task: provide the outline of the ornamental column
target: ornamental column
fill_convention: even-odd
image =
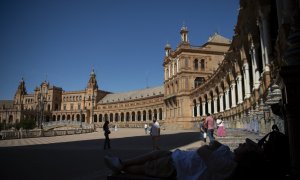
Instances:
[[[256,49],[253,42],[251,44],[251,49],[250,51],[252,63],[252,67],[253,81],[253,87],[254,89],[258,89],[260,84],[259,80],[260,76],[259,69],[258,70],[258,65]]]
[[[269,23],[268,19],[269,17],[270,7],[264,7],[264,10],[261,10],[259,11],[262,22],[262,30],[261,34],[263,34],[264,47],[263,45],[262,48],[264,48],[265,56],[265,66],[264,70],[266,71],[270,71],[269,64],[269,60],[270,42],[270,38]],[[262,12],[263,11],[265,12]]]
[[[239,76],[238,74],[236,79],[237,83],[237,87],[238,99],[238,104],[241,104],[243,102],[242,93],[242,77],[239,73]]]
[[[221,93],[219,94],[220,106],[220,112],[223,112],[224,110],[223,99],[223,95],[225,94]]]
[[[218,96],[214,96],[213,98],[214,108],[214,113],[215,113],[219,112],[217,110],[217,104]]]
[[[231,91],[232,105],[232,107],[236,107],[236,92],[235,88],[236,84],[234,83],[235,82],[231,83],[230,87]]]
[[[206,101],[202,102],[202,116],[206,116],[206,107],[205,109],[206,102],[204,102]]]
[[[245,58],[244,62],[243,67],[244,74],[243,72],[244,76],[244,83],[245,93],[245,97],[244,97],[245,99],[250,97],[251,96],[250,85],[249,69],[249,66]]]
[[[212,114],[211,113],[211,99],[209,99],[207,100],[208,104],[208,113]]]
[[[193,104],[191,110],[192,108],[192,117],[195,117],[195,109],[194,111],[195,107]]]
[[[229,110],[230,109],[229,104],[229,89],[227,89],[229,88],[225,89],[224,94],[225,92],[225,110]]]
[[[198,103],[197,106],[197,117],[200,117],[200,103]]]

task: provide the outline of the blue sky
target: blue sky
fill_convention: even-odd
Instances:
[[[114,92],[123,92],[163,85],[163,69],[164,47],[168,41],[174,50],[180,42],[180,29],[184,23],[189,31],[189,40],[192,45],[203,45],[211,34],[218,32],[226,38],[232,39],[234,27],[237,21],[238,9],[238,0],[115,0],[1,0],[0,6],[0,100],[12,99],[15,93],[20,80],[24,78],[28,94],[33,92],[35,87],[40,85],[44,80],[48,80],[51,85],[61,87],[66,91],[84,90],[88,82],[90,71],[94,68],[97,78],[99,89]]]

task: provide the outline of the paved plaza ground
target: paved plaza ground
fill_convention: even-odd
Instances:
[[[146,136],[144,129],[134,128],[119,128],[118,131],[112,131],[110,136],[112,149],[108,150],[103,150],[104,136],[101,129],[94,133],[62,136],[21,139],[7,140],[0,140],[0,157],[1,179],[6,180],[16,180],[24,179],[35,180],[33,179],[44,180],[48,179],[55,180],[61,179],[84,180],[105,180],[110,171],[104,164],[103,157],[108,154],[116,155],[122,158],[128,158],[136,156],[143,153],[150,152],[152,149],[151,139],[148,133]],[[193,149],[200,146],[199,133],[197,130],[182,130],[178,131],[172,130],[163,130],[162,135],[159,142],[161,149],[172,150],[179,148],[183,150]],[[259,136],[254,134],[241,131],[232,130],[228,130],[228,137],[217,139],[230,146],[235,146],[239,143],[244,141],[246,136],[254,140]]]

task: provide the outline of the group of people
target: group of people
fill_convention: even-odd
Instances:
[[[208,137],[210,141],[211,142],[215,140],[214,133],[215,129],[217,129],[217,136],[220,137],[225,137],[226,135],[226,131],[224,125],[224,121],[222,120],[222,116],[219,116],[215,121],[215,118],[208,113],[206,118],[203,118],[200,122],[200,139],[206,142],[206,138]]]
[[[154,117],[152,125],[150,128],[150,133],[152,141],[152,144],[153,150],[159,150],[159,143],[158,143],[160,136],[160,126],[156,119]],[[104,145],[103,149],[109,149],[111,148],[109,134],[111,133],[109,127],[109,122],[110,121],[106,120],[103,126],[104,136],[105,136]],[[145,129],[145,130],[146,135],[148,130],[148,126],[146,123],[144,127]],[[115,131],[117,131],[117,127],[115,124]]]
[[[278,154],[286,151],[273,151],[282,145],[282,149],[288,146],[286,139],[280,137],[286,137],[279,130],[276,125],[272,126],[273,131],[265,136],[257,143],[247,138],[245,139],[245,143],[241,144],[233,151],[226,145],[221,143],[214,138],[214,129],[217,128],[218,136],[226,136],[223,120],[219,117],[215,120],[209,113],[207,118],[201,122],[200,126],[206,139],[206,132],[210,142],[205,144],[194,150],[183,150],[177,149],[173,151],[167,150],[159,150],[158,141],[160,134],[160,127],[158,122],[154,120],[150,129],[150,134],[152,139],[153,151],[128,159],[120,159],[119,157],[108,155],[103,158],[105,163],[114,173],[121,173],[136,174],[160,178],[175,179],[183,180],[188,179],[202,179],[206,180],[215,179],[221,180],[230,179],[263,179],[285,177],[288,166],[288,150],[285,152],[287,158],[278,159]],[[110,143],[109,136],[110,132],[108,126],[108,120],[103,127],[105,138],[104,148],[110,148]],[[275,145],[272,143],[268,147],[266,142],[276,142],[274,139],[278,139],[282,140]],[[283,165],[283,169],[278,167]]]

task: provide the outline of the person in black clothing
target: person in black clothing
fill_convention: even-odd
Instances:
[[[103,129],[105,138],[104,145],[104,149],[108,148],[108,149],[112,148],[110,146],[110,141],[109,136],[110,132],[109,128],[108,124],[109,126],[109,122],[110,121],[106,120],[103,126]]]

